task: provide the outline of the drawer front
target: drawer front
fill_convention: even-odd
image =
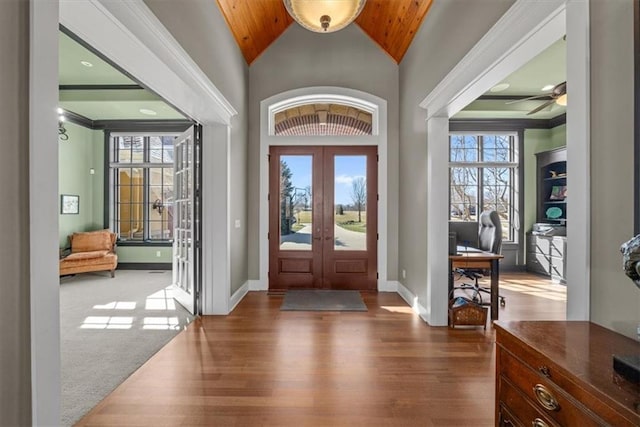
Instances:
[[[536,253],[530,253],[530,251],[527,255],[527,267],[531,270],[537,272],[541,274],[550,275],[551,271],[550,265],[550,261],[549,257]]]
[[[507,379],[501,376],[499,387],[499,398],[501,406],[501,412],[505,407],[506,409],[500,417],[501,425],[518,425],[531,426],[533,425],[541,427],[545,426],[554,427],[558,425],[542,411],[537,408]]]
[[[500,411],[498,417],[498,421],[495,425],[502,427],[511,427],[515,426],[526,427],[515,415],[514,416],[504,403],[502,400],[500,403]]]
[[[531,252],[543,254],[549,254],[551,245],[551,239],[545,237],[532,235],[529,241],[529,245],[528,250]]]
[[[592,414],[588,413],[586,409],[576,402],[563,391],[544,376],[538,373],[515,358],[503,349],[500,353],[500,374],[506,378],[535,405],[538,410],[561,425],[586,427],[604,425],[596,420]]]
[[[550,249],[549,254],[553,257],[560,257],[560,258],[564,257],[566,240],[562,238],[556,238],[558,237],[551,239],[550,245]]]
[[[551,275],[554,276],[561,278],[564,278],[564,263],[563,259],[557,258],[551,258]]]

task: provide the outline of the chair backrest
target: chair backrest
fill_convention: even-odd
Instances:
[[[484,251],[499,254],[501,253],[502,239],[502,228],[500,218],[496,211],[484,211],[480,214],[479,221],[478,237],[479,239],[479,248]]]

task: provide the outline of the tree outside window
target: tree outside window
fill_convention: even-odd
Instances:
[[[487,210],[496,210],[502,220],[504,240],[514,240],[515,231],[514,219],[517,218],[517,206],[515,188],[517,180],[518,164],[515,147],[517,138],[515,134],[489,134],[462,133],[450,135],[449,141],[450,145],[449,173],[450,183],[450,200],[449,219],[453,221],[477,221],[480,212]]]

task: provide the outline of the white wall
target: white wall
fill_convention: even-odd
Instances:
[[[602,1],[592,0],[590,4],[591,14],[591,182],[591,320],[632,337],[636,337],[636,328],[640,321],[640,291],[623,273],[619,246],[633,236],[633,173],[634,83],[633,60],[633,0]]]
[[[279,93],[293,89],[314,86],[336,86],[360,90],[387,100],[388,116],[388,203],[389,209],[387,278],[394,281],[397,277],[397,242],[398,146],[398,111],[399,105],[397,64],[385,53],[355,24],[335,33],[319,34],[308,31],[293,23],[251,66],[249,72],[250,115],[249,150],[249,238],[252,243],[249,248],[249,278],[259,280],[259,197],[260,101]]]
[[[232,294],[247,281],[247,158],[248,98],[248,67],[215,1],[205,0],[176,1],[156,0],[144,0],[147,5],[232,105],[239,113],[232,119],[230,155],[230,218],[232,226],[236,220],[240,220],[240,228],[230,227],[231,244],[230,253],[231,262],[230,271]]]
[[[427,165],[427,138],[426,111],[418,106],[430,92],[504,13],[512,4],[514,0],[490,0],[479,2],[472,2],[465,0],[448,0],[434,3],[426,17],[411,46],[400,65],[400,141],[399,174],[399,270],[406,269],[406,279],[400,279],[403,285],[419,298],[422,305],[426,306],[428,257],[427,250],[427,211],[426,189],[429,176]],[[449,188],[441,188],[446,193]]]

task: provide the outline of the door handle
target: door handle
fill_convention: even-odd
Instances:
[[[312,239],[317,240],[321,240],[321,237],[315,237]]]
[[[326,235],[325,240],[329,240],[333,239],[333,236],[327,236]]]

